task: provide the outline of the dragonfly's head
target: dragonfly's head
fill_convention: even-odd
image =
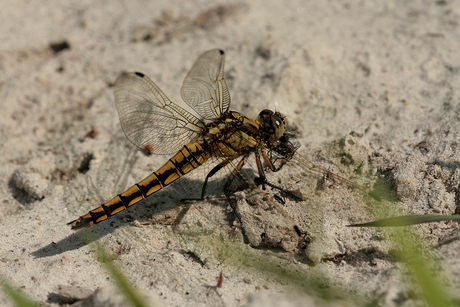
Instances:
[[[271,147],[276,147],[280,140],[285,134],[287,126],[287,121],[285,117],[281,113],[273,111],[266,109],[259,113],[258,120],[262,126],[262,130],[265,134],[267,138],[265,142],[268,142]]]
[[[282,114],[278,112],[274,112],[270,110],[264,110],[259,113],[258,120],[261,125],[261,129],[264,140],[265,145],[269,150],[271,152],[275,152],[278,156],[278,158],[288,159],[292,158],[292,157],[300,146],[299,142],[291,143],[288,138],[294,134],[286,131],[288,123],[286,118]]]

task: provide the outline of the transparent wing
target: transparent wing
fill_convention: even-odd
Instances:
[[[224,65],[225,55],[223,50],[215,49],[202,54],[195,63],[183,82],[181,90],[181,95],[184,101],[192,108],[203,118],[209,120],[219,118],[222,114],[228,110],[230,103],[230,95],[224,77]]]
[[[204,126],[202,122],[196,117],[172,102],[167,97],[151,79],[141,73],[135,72],[123,73],[116,81],[114,85],[115,100],[120,119],[122,129],[128,139],[136,146],[151,153],[160,154],[171,154],[177,152],[181,147],[197,137]]]
[[[289,167],[297,169],[306,173],[306,174],[310,174],[324,176],[329,176],[341,182],[348,184],[349,186],[357,189],[377,200],[379,200],[377,196],[371,191],[364,187],[359,185],[352,181],[316,165],[308,159],[296,151],[292,158],[286,163]]]

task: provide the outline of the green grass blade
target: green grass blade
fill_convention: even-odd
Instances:
[[[40,305],[38,303],[33,301],[25,295],[25,293],[18,288],[14,286],[5,279],[4,277],[0,276],[0,286],[7,296],[11,299],[15,306],[22,307],[35,307]]]
[[[348,225],[348,227],[392,227],[407,226],[425,223],[435,222],[446,221],[460,220],[460,215],[406,215],[404,216],[394,217],[390,218],[382,219],[376,221],[365,223]]]
[[[389,235],[395,251],[396,260],[406,264],[407,272],[415,298],[425,301],[428,306],[439,307],[456,306],[451,295],[448,291],[448,284],[443,284],[442,272],[436,271],[436,264],[431,255],[422,246],[423,238],[418,235],[412,228],[400,228],[394,226],[405,226],[426,223],[460,219],[460,215],[408,215],[404,216],[380,219],[376,221],[368,223],[348,225],[354,227],[390,227],[385,229]],[[388,198],[380,197],[388,201],[368,202],[368,210],[376,216],[389,216],[398,205],[397,198]],[[393,194],[388,186],[380,185],[387,196]]]
[[[147,304],[139,293],[135,289],[131,284],[126,276],[122,272],[114,263],[113,260],[103,247],[97,242],[95,234],[91,232],[87,231],[81,234],[86,242],[92,242],[95,246],[96,255],[99,261],[103,263],[110,274],[115,281],[118,288],[125,296],[133,307],[146,307],[151,305]]]
[[[332,286],[321,268],[306,266],[290,260],[279,258],[275,254],[265,253],[227,235],[201,229],[199,226],[192,226],[190,229],[180,231],[190,251],[199,255],[204,255],[213,261],[247,272],[252,272],[265,279],[278,282],[279,284],[287,286],[295,292],[306,293],[324,301],[349,302],[350,306],[355,305],[362,305],[366,300],[363,296],[355,292],[351,295],[341,288]]]
[[[414,238],[418,237],[413,233],[396,227],[395,229],[389,230],[393,239],[397,251],[396,256],[405,263],[406,263],[413,281],[413,285],[415,289],[421,289],[418,292],[420,297],[426,301],[428,305],[433,307],[454,306],[452,298],[444,287],[441,281],[439,272],[436,272],[434,262],[431,258],[422,248]]]

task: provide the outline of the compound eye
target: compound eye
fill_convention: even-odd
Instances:
[[[275,138],[278,140],[279,139],[284,135],[285,131],[285,124],[283,120],[278,116],[273,114],[271,117],[272,124],[274,131]]]
[[[280,118],[284,125],[285,129],[287,128],[287,121],[285,117],[279,112],[275,112],[274,115],[278,116]]]

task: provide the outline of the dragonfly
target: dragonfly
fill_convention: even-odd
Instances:
[[[266,109],[261,111],[256,119],[252,119],[240,113],[229,110],[231,99],[224,75],[225,54],[223,50],[215,49],[206,52],[199,57],[184,80],[180,93],[184,102],[196,112],[196,116],[171,101],[150,78],[139,72],[130,72],[122,74],[114,84],[114,95],[122,129],[127,138],[137,147],[151,154],[173,155],[164,165],[144,179],[95,209],[69,223],[72,229],[88,227],[101,222],[149,197],[204,164],[213,161],[213,167],[204,180],[200,199],[204,199],[206,187],[210,178],[223,169],[230,169],[222,189],[241,225],[242,220],[237,211],[232,197],[238,182],[244,182],[255,188],[262,184],[283,191],[282,188],[269,182],[265,174],[265,169],[277,172],[285,163],[296,160],[295,164],[310,172],[328,174],[359,188],[363,188],[344,178],[321,168],[296,152],[300,144],[289,141],[293,133],[288,131],[288,123],[286,117],[279,112]],[[254,180],[242,175],[242,170],[251,155],[255,157],[258,175]]]

